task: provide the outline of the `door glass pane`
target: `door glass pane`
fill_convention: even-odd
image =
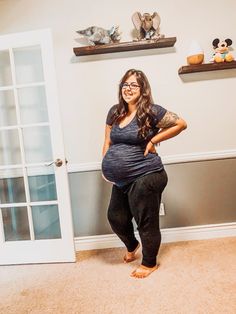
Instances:
[[[15,129],[11,130],[1,130],[0,133],[0,165],[19,164],[21,163],[21,157],[19,140],[18,131]]]
[[[2,208],[1,211],[4,228],[5,241],[31,240],[30,239],[30,235],[29,224],[28,220],[27,207],[13,207],[9,208]]]
[[[31,47],[17,48],[13,49],[15,65],[16,75],[16,83],[19,84],[25,84],[29,83],[40,82],[44,80],[42,61],[41,51],[40,46],[29,46]]]
[[[50,135],[50,131],[48,126],[41,126],[39,127],[34,127],[24,128],[23,131],[23,137],[25,153],[26,162],[28,163],[32,163],[48,161],[52,160],[51,140]]]
[[[32,213],[35,236],[35,239],[54,239],[61,238],[60,222],[59,219],[58,206],[56,205],[46,205],[42,206],[32,206]]]
[[[5,86],[13,85],[12,84],[12,78],[11,71],[10,60],[9,51],[0,51],[0,87]]]
[[[43,166],[45,167],[29,168],[27,169],[29,186],[30,196],[30,200],[31,202],[36,201],[45,201],[56,200],[57,198],[56,185],[54,171],[54,167],[52,166],[47,167]]]
[[[5,126],[17,125],[16,114],[16,110],[15,106],[14,95],[13,90],[7,90],[3,91],[0,91],[0,127]]]
[[[6,170],[0,170],[0,202],[1,204],[26,202],[26,200],[24,183],[23,176],[23,170],[21,169],[10,169]]]
[[[46,99],[45,88],[44,86],[38,86],[36,87],[31,87],[18,89],[18,95],[20,110],[21,122],[22,124],[33,123],[48,122],[48,116]]]

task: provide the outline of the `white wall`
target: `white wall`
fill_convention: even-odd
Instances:
[[[51,28],[53,33],[54,47],[59,99],[61,109],[66,151],[70,164],[80,164],[100,161],[105,117],[110,106],[117,102],[117,87],[120,79],[126,70],[133,67],[143,70],[147,75],[151,84],[154,98],[157,103],[184,117],[188,123],[188,130],[175,139],[161,144],[160,151],[162,156],[180,154],[207,152],[236,149],[236,126],[235,122],[236,112],[236,70],[191,74],[181,79],[178,74],[178,68],[186,63],[186,54],[192,38],[198,40],[205,52],[207,62],[212,54],[212,40],[217,37],[221,39],[230,38],[234,41],[232,46],[236,47],[235,22],[236,2],[233,0],[225,0],[223,6],[221,1],[189,0],[169,0],[163,1],[157,0],[135,1],[120,0],[115,2],[110,0],[91,1],[67,0],[0,0],[0,35],[8,33],[45,28]],[[74,40],[78,37],[75,31],[91,25],[96,25],[108,28],[114,24],[119,24],[122,32],[122,41],[132,41],[131,35],[133,28],[131,17],[134,11],[147,12],[158,11],[162,19],[161,26],[161,32],[167,37],[177,36],[177,41],[174,49],[160,49],[141,52],[129,52],[79,58],[74,56],[73,49],[79,44]]]

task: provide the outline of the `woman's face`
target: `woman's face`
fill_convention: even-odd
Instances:
[[[122,96],[125,102],[132,105],[137,103],[141,93],[140,92],[140,87],[138,83],[135,75],[131,75],[131,76],[127,78],[125,82],[123,83],[121,93],[122,91]]]

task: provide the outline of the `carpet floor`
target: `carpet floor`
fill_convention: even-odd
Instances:
[[[168,313],[179,314],[213,314],[217,313],[236,314],[236,237],[206,240],[181,242],[161,245],[158,261],[160,265],[159,269],[144,279],[130,278],[130,273],[140,264],[141,256],[139,252],[137,260],[129,264],[123,264],[122,260],[124,253],[124,248],[119,248],[78,252],[76,263],[0,266],[0,314],[7,314],[123,314],[164,314]]]

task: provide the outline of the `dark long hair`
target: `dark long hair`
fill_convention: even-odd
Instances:
[[[135,76],[140,87],[140,97],[137,102],[137,111],[136,115],[139,128],[138,135],[142,138],[146,138],[147,136],[153,120],[153,114],[151,108],[153,101],[151,93],[151,89],[150,85],[146,76],[142,71],[134,69],[129,69],[122,78],[120,82],[119,89],[119,102],[112,118],[112,122],[119,124],[122,119],[127,115],[128,111],[128,104],[124,100],[122,94],[122,85],[131,75],[135,75]]]

